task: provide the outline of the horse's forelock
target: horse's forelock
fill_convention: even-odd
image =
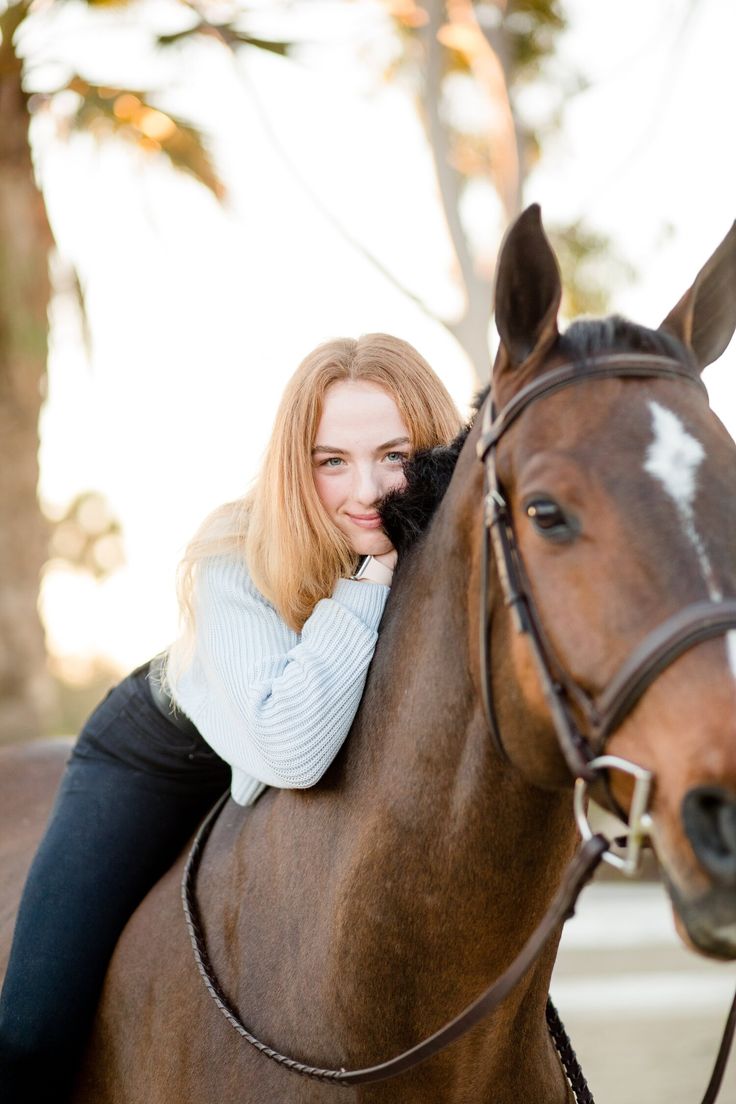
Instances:
[[[581,319],[572,323],[559,339],[558,351],[573,361],[583,361],[595,356],[614,352],[618,353],[631,352],[669,356],[686,364],[693,364],[692,355],[676,337],[662,330],[652,330],[616,315],[600,319]]]

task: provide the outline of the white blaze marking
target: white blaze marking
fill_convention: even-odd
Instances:
[[[677,416],[653,400],[649,405],[651,411],[655,439],[648,449],[644,469],[662,482],[668,494],[674,499],[679,511],[688,515],[691,520],[696,487],[697,469],[706,455],[702,445],[687,432]]]
[[[705,456],[705,450],[701,443],[688,433],[677,415],[652,400],[649,404],[652,415],[653,430],[655,439],[648,449],[644,466],[645,470],[660,481],[669,495],[673,498],[684,527],[685,532],[697,555],[711,601],[718,602],[723,601],[723,595],[715,580],[714,573],[703,542],[695,527],[694,503],[697,486],[697,471]],[[736,630],[731,630],[725,636],[726,653],[732,674],[736,679]]]
[[[654,440],[647,451],[644,467],[646,471],[661,482],[665,490],[674,501],[686,534],[696,553],[712,601],[722,601],[722,594],[715,581],[713,570],[704,545],[696,529],[693,505],[697,488],[697,471],[705,456],[705,450],[701,443],[688,433],[678,416],[652,400],[649,404],[652,415]]]

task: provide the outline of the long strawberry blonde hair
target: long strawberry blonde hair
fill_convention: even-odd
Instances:
[[[339,381],[371,381],[391,394],[409,431],[412,450],[450,443],[460,428],[461,417],[448,392],[423,357],[406,341],[378,332],[355,339],[341,338],[326,342],[307,355],[287,385],[277,412],[274,428],[257,481],[245,497],[219,507],[205,521],[188,546],[179,569],[178,592],[184,632],[168,657],[171,673],[175,675],[191,652],[195,628],[192,598],[198,565],[206,558],[223,554],[243,557],[255,585],[290,627],[299,632],[319,600],[331,595],[339,578],[352,574],[357,559],[344,536],[327,515],[315,492],[311,454],[327,388]]]

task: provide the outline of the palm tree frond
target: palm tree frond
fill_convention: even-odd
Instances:
[[[108,8],[114,8],[131,7],[131,0],[84,0],[88,7],[100,9]]]
[[[192,27],[176,32],[157,36],[156,42],[161,48],[176,45],[195,36],[207,36],[216,38],[232,49],[238,46],[249,46],[286,57],[293,43],[260,38],[239,30],[230,23],[215,24],[201,19]]]
[[[250,46],[276,54],[280,56],[287,56],[290,48],[293,44],[288,42],[268,40],[255,37],[244,32],[234,31],[232,35],[233,41],[240,45]]]
[[[118,137],[131,141],[141,150],[163,156],[177,169],[188,173],[211,191],[219,201],[225,196],[225,186],[216,171],[212,159],[201,134],[194,126],[175,114],[163,111],[152,104],[144,91],[96,85],[76,74],[59,90],[77,93],[78,103],[69,123],[74,129],[87,132],[98,138]]]

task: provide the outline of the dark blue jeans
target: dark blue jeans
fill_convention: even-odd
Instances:
[[[90,1030],[109,961],[121,931],[143,897],[176,858],[202,818],[230,783],[230,769],[195,731],[183,733],[155,707],[146,677],[148,665],[144,665],[115,687],[87,721],[66,767],[45,833],[29,873],[18,914],[9,964],[0,999],[0,1101],[4,1104],[59,1104],[68,1097]]]

